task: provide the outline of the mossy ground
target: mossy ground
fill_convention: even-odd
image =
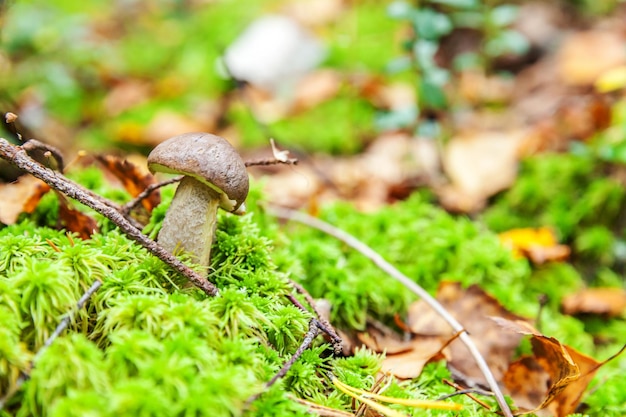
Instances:
[[[52,194],[43,201],[35,214],[0,230],[0,387],[6,392],[22,372],[29,372],[30,361],[61,319],[96,278],[104,284],[83,309],[77,312],[69,329],[38,359],[30,379],[13,399],[6,412],[18,415],[306,415],[306,408],[293,400],[292,395],[340,409],[349,409],[351,400],[330,384],[330,372],[352,386],[367,389],[373,385],[383,357],[364,350],[349,358],[333,358],[322,338],[296,364],[286,377],[243,412],[246,399],[260,390],[301,343],[311,316],[295,308],[284,295],[292,292],[286,276],[303,284],[314,297],[325,298],[332,304],[331,321],[343,329],[363,329],[368,316],[391,324],[394,314],[404,315],[413,296],[363,257],[332,238],[304,226],[281,227],[257,204],[262,195],[255,185],[249,202],[250,214],[242,217],[220,214],[210,277],[220,288],[221,296],[210,299],[188,284],[169,267],[126,238],[105,219],[97,218],[103,231],[84,241],[52,228],[56,202]],[[321,217],[362,239],[409,276],[433,293],[441,279],[457,280],[466,285],[477,283],[515,313],[533,316],[538,310],[537,295],[548,294],[551,301],[543,313],[544,332],[592,356],[607,357],[619,344],[618,335],[625,332],[623,321],[583,321],[560,314],[558,299],[585,282],[577,270],[565,263],[534,269],[524,260],[515,259],[481,223],[451,216],[435,206],[425,194],[417,193],[408,200],[370,214],[359,213],[347,203],[326,207]],[[588,398],[590,416],[611,405],[617,414],[623,411],[623,360],[606,365],[596,379],[597,388]],[[449,376],[444,363],[429,365],[418,380],[394,383],[387,394],[401,397],[434,398],[453,390],[442,383],[442,376]],[[77,180],[121,201],[129,197],[107,187],[97,169],[75,173]],[[155,234],[173,192],[166,188],[163,202],[154,212],[146,231]],[[454,399],[468,406],[460,415],[471,416],[489,414],[465,398]],[[604,336],[605,345],[594,345],[594,337]],[[432,415],[447,415],[444,411],[427,411]],[[404,409],[415,416],[424,412]]]
[[[78,311],[69,329],[38,360],[30,379],[7,407],[5,415],[103,416],[108,415],[242,415],[275,416],[306,415],[305,408],[294,401],[291,394],[339,409],[350,409],[351,400],[330,385],[330,372],[352,386],[370,389],[380,368],[381,357],[363,349],[351,358],[333,358],[321,337],[285,378],[255,401],[247,412],[242,411],[247,397],[258,392],[292,354],[305,333],[310,316],[294,308],[284,296],[291,292],[287,277],[302,283],[314,296],[330,300],[333,323],[345,329],[363,329],[368,315],[389,325],[394,314],[403,315],[414,297],[361,256],[332,238],[303,226],[280,226],[255,203],[262,197],[256,187],[245,218],[221,214],[210,277],[221,290],[221,297],[210,300],[189,285],[171,269],[126,238],[106,219],[98,218],[100,232],[85,242],[56,230],[58,207],[54,193],[46,195],[35,213],[15,225],[0,229],[0,396],[14,383],[61,319],[96,278],[105,283],[83,310]],[[405,273],[433,293],[442,279],[478,284],[510,310],[531,317],[538,313],[537,295],[547,294],[549,301],[542,314],[543,332],[602,360],[618,350],[626,332],[624,319],[570,318],[559,312],[561,297],[586,285],[624,287],[624,193],[619,166],[599,162],[595,155],[583,154],[547,155],[525,161],[518,183],[509,191],[495,198],[488,210],[475,221],[446,214],[424,193],[374,213],[362,214],[346,203],[323,208],[321,217],[362,239]],[[0,83],[10,101],[34,91],[52,117],[74,133],[60,135],[86,148],[142,148],[130,140],[161,111],[192,115],[204,99],[217,99],[233,91],[231,83],[214,72],[215,60],[253,17],[270,10],[281,1],[229,0],[209,2],[212,7],[187,9],[181,1],[117,13],[111,2],[36,1],[12,4],[3,27],[3,50],[14,67]],[[284,146],[309,152],[358,153],[376,133],[374,117],[379,110],[346,86],[331,100],[295,117],[276,122],[270,126]],[[361,1],[321,34],[330,41],[327,68],[378,74],[402,54],[397,22],[386,18],[386,2]],[[551,226],[574,251],[573,262],[534,267],[511,256],[492,232],[527,226]],[[620,358],[601,368],[585,399],[588,415],[626,416],[626,362]],[[453,390],[440,382],[449,375],[444,363],[429,364],[419,379],[390,385],[387,395],[434,399]],[[151,81],[151,99],[111,114],[103,104],[116,78],[120,81]],[[268,138],[246,109],[235,103],[224,114],[247,148],[266,144]],[[624,101],[617,105],[610,140],[596,150],[602,159],[624,164]],[[97,168],[73,172],[74,178],[101,195],[120,203],[128,199],[126,193],[110,188]],[[155,210],[145,232],[154,239],[173,193],[171,187],[163,191],[164,203]],[[464,397],[456,398],[468,407],[459,416],[492,415]],[[88,35],[92,22],[107,33],[99,43]],[[413,415],[445,415],[449,412],[402,409]],[[384,75],[387,81],[413,75]]]

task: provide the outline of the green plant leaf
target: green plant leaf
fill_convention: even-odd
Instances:
[[[446,15],[429,8],[421,8],[419,9],[415,9],[412,16],[413,24],[419,38],[429,40],[437,40],[452,31],[453,27],[452,23]]]

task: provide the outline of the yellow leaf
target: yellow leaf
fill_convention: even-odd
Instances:
[[[599,76],[595,82],[595,87],[599,92],[604,93],[617,90],[622,89],[626,87],[626,64],[609,70],[603,73]]]

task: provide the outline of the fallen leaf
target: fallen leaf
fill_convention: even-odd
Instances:
[[[439,194],[443,206],[453,211],[470,212],[475,211],[483,207],[487,198],[509,187],[514,181],[517,175],[518,149],[526,134],[526,130],[519,130],[508,132],[483,132],[461,135],[453,138],[446,147],[443,154],[443,164],[445,172],[451,180],[451,186],[439,190]]]
[[[441,282],[437,294],[437,299],[464,327],[472,338],[478,349],[489,365],[496,379],[500,380],[508,368],[511,359],[522,337],[521,335],[505,331],[497,323],[493,321],[491,317],[504,317],[510,320],[517,320],[524,321],[525,319],[508,311],[496,300],[475,284],[464,290],[459,282]],[[433,310],[422,301],[417,301],[410,306],[407,319],[407,323],[413,333],[426,336],[441,336],[445,342],[453,335],[449,325],[442,320]],[[482,373],[477,366],[474,359],[469,353],[465,345],[460,340],[455,340],[449,344],[450,352],[449,365],[459,372],[469,382],[488,385]]]
[[[371,350],[381,353],[386,352],[392,355],[398,353],[405,352],[412,349],[412,345],[411,341],[402,339],[401,336],[390,328],[381,323],[368,322],[365,332],[358,332],[356,335],[358,340]]]
[[[520,229],[514,229],[498,234],[499,238],[503,244],[511,249],[514,255],[519,258],[526,257],[536,264],[542,264],[551,261],[565,261],[569,256],[571,252],[569,246],[558,244],[556,237],[552,229],[546,228],[522,228]]]
[[[558,67],[561,79],[567,84],[579,86],[592,84],[604,73],[609,70],[626,64],[626,50],[624,46],[624,38],[620,33],[604,30],[593,30],[572,34],[564,41],[558,53]]]
[[[155,177],[144,169],[126,159],[121,158],[113,155],[100,155],[95,158],[121,182],[126,190],[131,196],[136,197],[149,186],[157,182]],[[146,198],[141,201],[143,206],[149,214],[161,201],[159,190],[155,190]]]
[[[77,233],[81,239],[90,239],[91,236],[98,231],[97,223],[94,218],[80,211],[70,207],[64,195],[57,193],[57,195],[59,202],[59,220],[61,224],[67,231]]]
[[[626,308],[626,291],[620,288],[588,288],[564,297],[561,304],[563,313],[568,315],[587,314],[594,314],[609,317],[618,317],[622,315]]]
[[[553,415],[557,417],[563,417],[575,412],[577,406],[588,385],[601,363],[567,346],[560,343],[557,339],[540,334],[537,330],[531,328],[526,324],[520,325],[515,321],[508,321],[504,319],[494,319],[505,328],[522,335],[530,335],[533,352],[533,356],[526,356],[513,363],[504,376],[503,381],[515,403],[523,409],[523,413],[535,413],[539,415]]]
[[[424,366],[429,362],[447,358],[442,350],[445,346],[445,338],[433,337],[413,336],[409,339],[404,338],[395,331],[381,323],[369,321],[365,331],[356,333],[355,338],[351,338],[353,349],[357,349],[360,343],[372,351],[385,354],[381,370],[384,374],[388,372],[401,379],[410,379],[418,377],[421,373]]]
[[[388,353],[382,363],[381,371],[388,372],[401,379],[412,379],[418,377],[422,372],[424,366],[429,363],[434,361],[448,359],[447,350],[442,350],[444,344],[441,338],[437,337],[415,337],[409,344],[403,346],[410,348],[402,352],[394,353]]]
[[[503,378],[503,382],[508,392],[513,394],[515,406],[524,413],[536,408],[537,404],[541,404],[546,396],[546,388],[550,383],[550,376],[537,362],[533,356],[522,356],[516,361],[510,364],[509,368]],[[540,416],[549,415],[548,410],[537,410],[536,415]]]
[[[44,182],[30,175],[21,175],[15,182],[0,184],[0,222],[7,225],[14,224],[21,213],[32,213],[35,209],[40,200],[50,189]]]

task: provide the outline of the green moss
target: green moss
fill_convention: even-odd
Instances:
[[[221,415],[241,415],[245,401],[268,381],[303,340],[311,316],[293,306],[285,296],[292,291],[283,273],[277,270],[271,258],[273,244],[263,233],[261,226],[276,232],[276,226],[263,216],[248,215],[239,218],[221,212],[213,252],[211,278],[222,288],[220,297],[208,298],[187,283],[175,272],[114,229],[85,241],[27,220],[0,230],[0,321],[12,324],[2,327],[0,386],[8,388],[14,385],[20,372],[28,369],[32,356],[65,314],[72,310],[81,293],[98,278],[104,283],[70,324],[69,337],[62,336],[37,362],[37,371],[13,401],[10,410],[19,415],[157,415],[182,413]],[[327,389],[322,376],[315,385],[307,377],[327,367],[323,353],[328,347],[321,345],[306,354],[298,363],[301,370],[290,377],[291,383],[280,384],[253,404],[251,409],[269,415],[269,407],[284,407],[272,410],[283,415],[303,415],[304,408],[287,397],[288,392],[311,396]],[[89,174],[76,175],[81,181],[96,189],[107,185]],[[150,223],[156,234],[164,211],[160,206]],[[163,192],[165,207],[171,199],[172,191]],[[250,206],[256,208],[253,189]],[[37,215],[32,218],[46,221],[46,217]],[[90,371],[97,364],[98,372]]]
[[[626,382],[623,377],[626,367],[622,365],[621,368],[614,369],[608,373],[602,378],[596,378],[596,382],[589,396],[584,399],[585,404],[589,405],[589,409],[585,412],[591,416],[597,415],[598,416],[616,417],[626,415]]]
[[[324,209],[322,216],[331,223],[361,239],[409,277],[433,293],[442,279],[462,281],[465,285],[476,283],[497,296],[504,303],[522,312],[530,310],[522,291],[530,271],[526,262],[513,259],[509,251],[501,245],[495,235],[483,231],[468,219],[457,219],[434,206],[419,194],[406,201],[371,214],[359,213],[348,205],[340,204]],[[408,305],[415,298],[405,288],[374,266],[371,261],[331,237],[306,227],[294,226],[289,233],[291,242],[277,248],[277,257],[286,250],[297,265],[288,271],[308,289],[313,296],[328,299],[333,307],[331,315],[333,322],[352,328],[363,329],[368,314],[388,322],[394,314],[404,314]]]
[[[605,252],[605,262],[612,262],[614,238],[620,235],[621,230],[617,229],[626,198],[626,193],[620,182],[606,175],[604,166],[589,155],[557,154],[544,154],[527,159],[522,165],[519,177],[513,187],[497,198],[492,206],[484,212],[483,219],[490,228],[498,232],[520,227],[553,227],[562,241],[575,243],[575,248],[581,256],[593,259],[601,252]]]
[[[331,301],[333,322],[348,329],[363,329],[368,316],[390,324],[394,315],[403,315],[415,296],[376,268],[370,261],[333,238],[306,227],[292,225],[282,230],[258,205],[259,187],[254,183],[249,202],[251,213],[241,217],[220,213],[209,278],[220,287],[221,295],[211,299],[191,286],[175,272],[113,228],[84,241],[27,220],[0,230],[0,319],[1,327],[0,387],[13,387],[20,371],[27,370],[33,355],[64,314],[72,309],[81,293],[97,279],[104,281],[100,289],[73,320],[68,331],[43,354],[32,377],[8,408],[16,415],[155,415],[183,413],[221,415],[244,415],[243,406],[249,396],[260,391],[296,349],[306,333],[311,315],[294,307],[285,296],[292,293],[287,277],[300,281],[313,295]],[[466,218],[456,218],[433,206],[426,196],[417,193],[411,199],[365,215],[344,203],[323,209],[322,217],[360,238],[433,294],[442,279],[458,280],[465,285],[478,284],[515,312],[535,315],[538,294],[548,294],[550,300],[543,314],[544,332],[590,354],[596,350],[592,336],[609,340],[599,324],[562,316],[558,311],[564,287],[572,290],[583,284],[577,270],[565,265],[549,265],[532,274],[527,262],[514,259],[493,234]],[[350,358],[328,358],[328,346],[317,343],[299,359],[284,379],[252,404],[246,415],[304,415],[304,407],[289,399],[289,394],[348,411],[353,401],[330,384],[330,373],[351,386],[370,390],[379,372],[382,356],[360,349]],[[440,381],[448,375],[443,363],[427,367],[419,379],[390,385],[388,395],[432,399],[451,391]],[[173,193],[171,187],[163,191],[163,204],[155,210],[147,230],[155,235]],[[459,399],[469,408],[460,415],[477,416],[487,413],[465,399]],[[90,173],[76,176],[94,188],[107,186]],[[617,278],[607,271],[604,282],[614,282]],[[397,407],[406,413],[418,412],[404,407]],[[614,332],[624,330],[614,323]]]

